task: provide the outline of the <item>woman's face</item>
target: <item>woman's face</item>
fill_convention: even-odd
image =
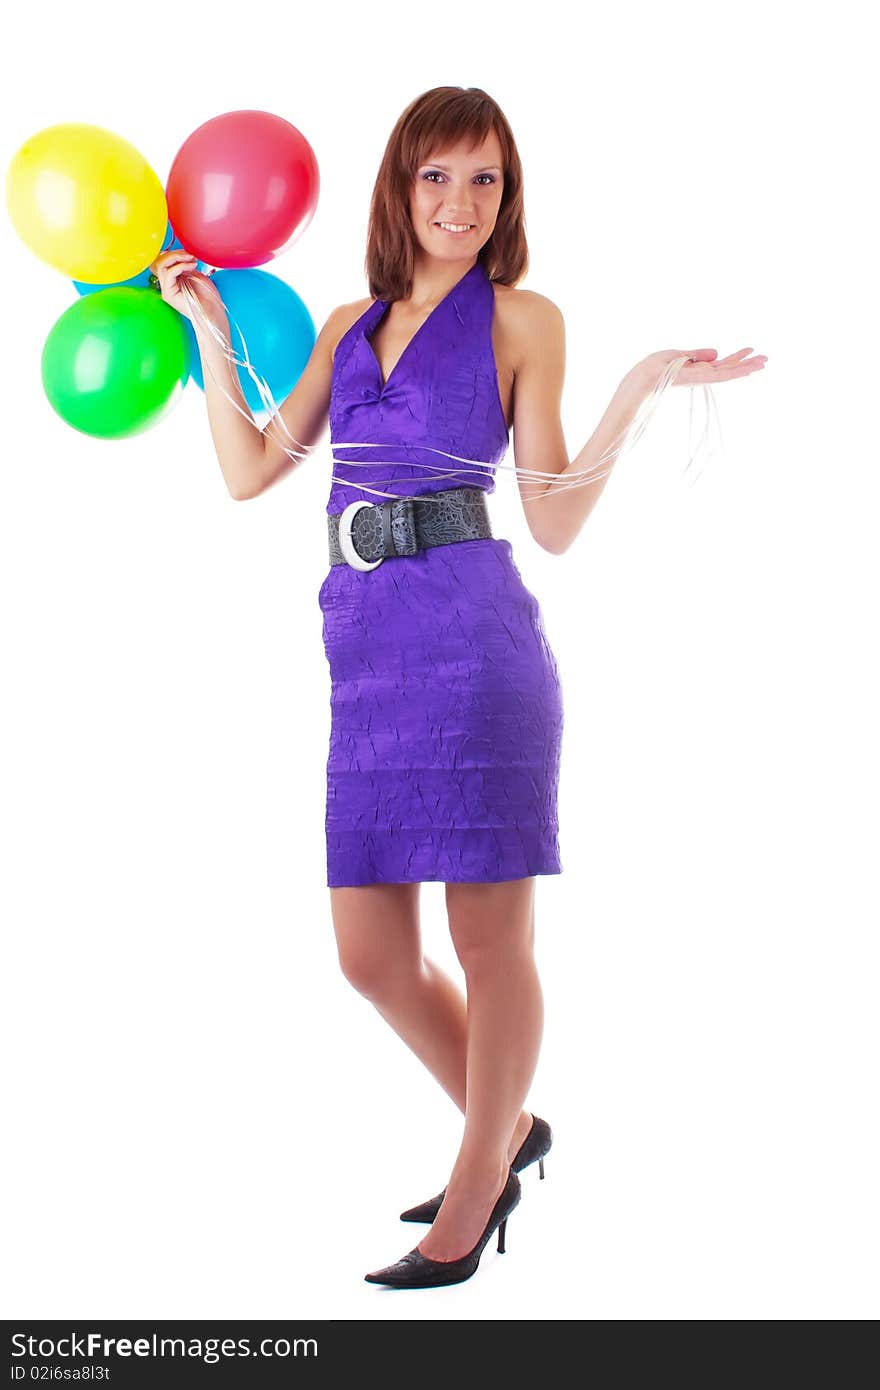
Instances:
[[[467,140],[444,151],[432,151],[432,158],[418,165],[410,196],[410,213],[417,241],[427,255],[447,260],[473,259],[492,234],[502,198],[503,188],[502,152],[497,134],[493,130],[481,144],[469,149]],[[468,231],[446,231],[439,223],[458,225],[468,224]]]

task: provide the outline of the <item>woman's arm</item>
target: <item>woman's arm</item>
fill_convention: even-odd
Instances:
[[[237,500],[249,480],[259,472],[264,456],[264,441],[243,394],[236,369],[211,331],[196,314],[193,325],[201,357],[204,392],[211,433],[218,461],[230,495]],[[215,320],[213,325],[222,335],[227,347],[231,347],[228,323],[224,321],[223,326]]]
[[[575,540],[605,486],[613,461],[597,462],[620,442],[652,388],[641,362],[622,379],[598,426],[577,457],[569,462],[560,416],[565,367],[565,328],[562,313],[552,301],[536,293],[522,291],[517,338],[521,346],[514,387],[514,455],[519,487],[529,528],[537,543],[550,553],[563,554]],[[527,469],[558,475],[559,481],[530,477]],[[577,477],[592,469],[597,475],[593,481]]]
[[[556,305],[544,296],[520,290],[516,295],[518,319],[513,337],[519,345],[514,384],[514,445],[519,484],[530,532],[544,549],[561,555],[574,541],[601,494],[628,431],[645,400],[669,378],[668,369],[675,364],[672,384],[683,386],[707,386],[748,376],[763,369],[768,359],[747,347],[720,359],[715,348],[665,349],[646,356],[624,376],[592,436],[575,459],[569,463],[559,414],[565,365],[564,318]],[[557,475],[548,482],[540,473]],[[529,476],[528,469],[537,471],[535,479]]]
[[[347,306],[342,306],[332,311],[319,333],[307,363],[294,388],[279,407],[278,413],[258,435],[259,452],[248,459],[246,469],[232,495],[239,501],[254,498],[274,485],[304,461],[303,456],[319,442],[327,426],[330,400],[334,348],[341,334]]]
[[[268,423],[262,434],[263,456],[253,465],[246,481],[236,494],[238,500],[255,497],[275,484],[304,460],[295,453],[313,449],[327,429],[331,392],[334,354],[339,341],[371,301],[367,299],[343,304],[332,311],[319,334],[309,359],[295,387],[279,408],[279,416]]]

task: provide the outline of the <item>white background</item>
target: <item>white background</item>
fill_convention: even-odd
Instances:
[[[689,391],[677,386],[612,477],[576,544],[559,559],[532,542],[512,473],[500,471],[491,516],[540,602],[563,682],[566,716],[560,801],[562,876],[538,879],[538,958],[547,1006],[543,1051],[528,1104],[555,1129],[544,1182],[529,1168],[502,1258],[491,1241],[476,1277],[454,1288],[405,1293],[364,1284],[363,1274],[407,1251],[427,1228],[400,1224],[397,1212],[443,1187],[459,1144],[459,1112],[338,967],[325,876],[323,821],[330,692],[316,595],[327,568],[324,517],[332,465],[327,441],[276,490],[237,505],[223,485],[197,385],[155,430],[112,444],[77,433],[52,412],[39,380],[42,343],[77,292],[3,223],[2,752],[3,1047],[6,1075],[4,1316],[137,1318],[847,1319],[876,1317],[877,681],[877,224],[869,214],[876,178],[873,53],[861,4],[611,5],[575,13],[561,4],[412,8],[410,4],[130,9],[85,1],[66,13],[23,8],[4,58],[3,170],[26,137],[55,122],[88,120],[126,136],[164,179],[180,143],[207,118],[246,106],[277,112],[299,126],[318,154],[323,190],[313,223],[273,270],[299,291],[319,325],[334,305],[361,297],[368,200],[386,139],[403,107],[439,84],[485,87],[510,119],[524,163],[531,270],[524,285],[551,298],[565,314],[568,353],[563,421],[571,457],[582,449],[624,372],[654,349],[749,346],[770,358],[763,373],[713,390],[724,443],[688,486]],[[442,884],[421,888],[426,949],[461,978],[446,930]]]

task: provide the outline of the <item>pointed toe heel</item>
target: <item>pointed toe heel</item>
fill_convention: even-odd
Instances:
[[[424,1255],[415,1247],[393,1264],[365,1275],[365,1281],[400,1288],[421,1288],[442,1286],[463,1282],[476,1272],[484,1249],[494,1231],[498,1229],[498,1251],[504,1253],[507,1219],[520,1199],[520,1182],[511,1165],[503,1190],[496,1201],[483,1232],[473,1249],[459,1259],[448,1261],[436,1261]]]

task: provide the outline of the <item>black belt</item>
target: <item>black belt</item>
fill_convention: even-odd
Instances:
[[[464,540],[492,538],[485,489],[472,487],[450,489],[426,495],[391,499],[379,505],[357,500],[340,512],[327,514],[330,565],[348,563],[355,569],[372,569],[385,558],[411,555],[425,548]]]

